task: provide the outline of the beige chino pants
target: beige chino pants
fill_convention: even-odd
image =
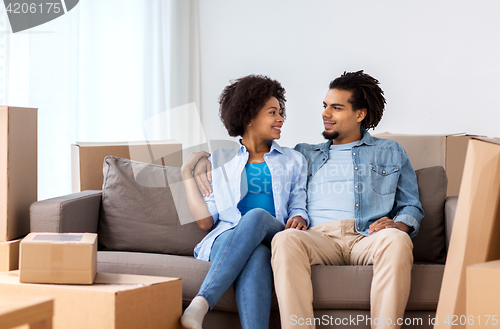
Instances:
[[[396,324],[397,318],[403,318],[410,290],[411,272],[413,261],[412,249],[413,245],[408,234],[395,228],[387,228],[367,237],[355,231],[355,220],[341,220],[319,224],[306,231],[290,229],[277,233],[272,241],[272,264],[274,275],[275,288],[279,305],[282,328],[315,328],[315,325],[293,326],[290,318],[301,319],[311,319],[314,324],[313,301],[313,291],[311,279],[311,265],[373,265],[373,276],[370,297],[372,328],[387,328],[396,329],[400,327]],[[393,325],[388,326],[385,321],[377,326],[373,324],[377,318],[382,319],[391,318]]]

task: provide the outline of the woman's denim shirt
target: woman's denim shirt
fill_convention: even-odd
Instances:
[[[208,261],[212,245],[216,238],[222,233],[236,226],[241,218],[241,214],[237,207],[238,202],[246,195],[248,188],[244,167],[248,161],[249,154],[244,145],[240,143],[238,148],[215,149],[209,159],[212,164],[212,192],[210,196],[205,198],[208,210],[212,216],[214,221],[213,230],[194,248],[194,254],[196,258]],[[307,165],[306,160],[302,154],[289,148],[282,147],[274,141],[270,143],[270,152],[264,155],[264,159],[271,173],[273,194],[276,218],[285,225],[288,219],[297,216],[303,217],[309,225],[309,220],[306,209],[306,197]]]
[[[354,170],[354,185],[355,207],[354,212],[357,232],[368,236],[369,225],[381,218],[386,216],[397,222],[401,222],[413,229],[410,234],[412,238],[417,235],[424,212],[420,203],[416,176],[409,159],[403,147],[394,141],[372,137],[366,130],[362,128],[362,138],[352,149],[352,158]],[[328,159],[331,141],[316,145],[308,144],[299,144],[294,148],[306,157],[308,164],[308,181]]]

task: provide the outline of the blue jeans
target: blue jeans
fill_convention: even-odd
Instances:
[[[213,244],[210,255],[211,267],[197,295],[206,298],[211,310],[234,281],[236,298],[242,329],[249,329],[268,328],[273,284],[273,278],[270,260],[270,244],[273,237],[276,233],[284,229],[284,224],[264,210],[257,207],[247,212],[241,219],[237,226],[220,234]]]

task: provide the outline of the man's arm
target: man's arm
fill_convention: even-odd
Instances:
[[[419,197],[417,178],[415,172],[407,155],[404,149],[400,145],[402,160],[401,174],[399,178],[395,199],[395,205],[390,214],[395,223],[402,223],[413,229],[410,233],[410,237],[415,237],[419,230],[421,221],[425,215]]]
[[[416,236],[419,230],[421,221],[424,216],[424,212],[419,199],[418,186],[416,175],[409,159],[404,149],[399,145],[402,159],[401,172],[398,180],[394,206],[388,217],[383,217],[370,225],[369,234],[382,229],[390,227],[395,227],[408,233],[412,238]]]
[[[386,228],[396,228],[401,230],[409,234],[413,229],[413,228],[401,222],[395,222],[391,219],[387,217],[383,217],[373,223],[369,226],[369,230],[368,233],[371,234],[377,231],[379,231]]]
[[[292,228],[306,230],[309,225],[309,219],[306,208],[307,202],[307,194],[306,190],[307,180],[307,163],[305,157],[301,154],[297,154],[299,157],[299,162],[297,167],[295,167],[295,171],[292,183],[288,205],[288,213],[289,217],[285,229]]]

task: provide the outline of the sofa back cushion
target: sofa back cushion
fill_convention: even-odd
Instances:
[[[193,255],[193,248],[207,233],[200,230],[190,214],[179,167],[166,167],[109,156],[104,159],[104,178],[101,215],[98,228],[99,245],[101,250],[130,251],[160,253],[179,255]],[[425,214],[418,235],[413,239],[414,249],[414,262],[444,263],[446,252],[444,208],[446,196],[447,178],[444,168],[438,166],[416,170],[420,198]]]
[[[177,255],[193,255],[194,246],[208,233],[199,229],[188,209],[186,195],[179,168],[162,166],[138,162],[126,159],[109,156],[104,159],[104,175],[101,213],[98,230],[99,250],[129,251],[172,254]]]
[[[444,209],[447,191],[447,177],[444,168],[439,165],[434,167],[424,168],[416,171],[420,200],[426,216],[422,220],[419,232],[413,240],[414,248],[413,253],[415,262],[427,262],[444,264],[446,253],[445,226]]]

